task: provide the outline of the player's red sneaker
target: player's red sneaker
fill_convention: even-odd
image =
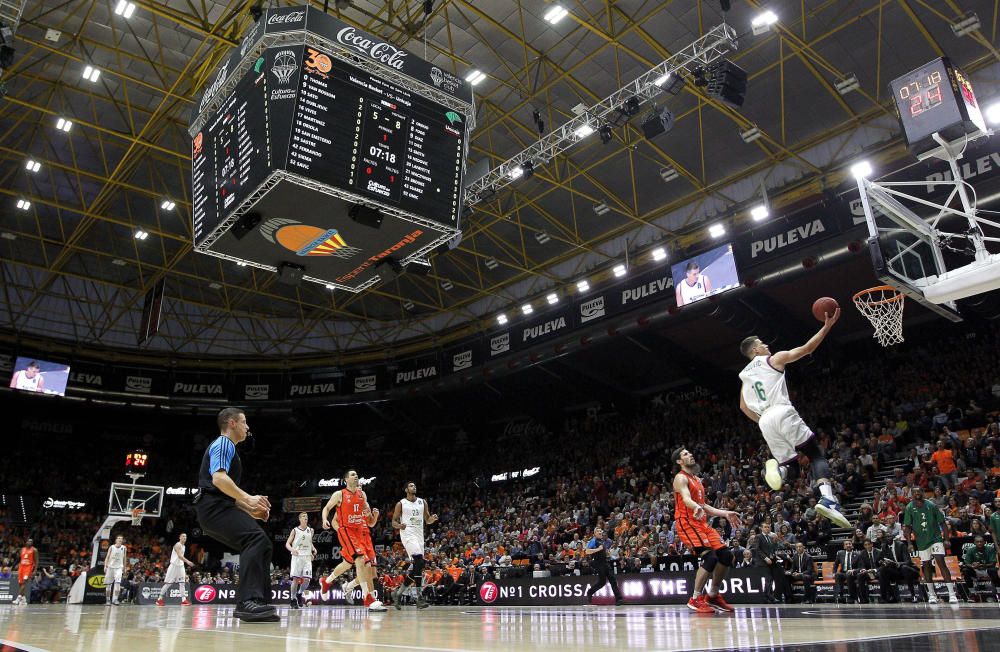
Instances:
[[[331,590],[332,586],[325,576],[320,576],[319,581],[322,593],[327,593]]]
[[[165,603],[163,599],[159,599],[156,601],[156,605],[160,607],[162,607],[166,604]]]
[[[375,600],[374,596],[372,594],[368,594],[365,598],[363,603],[365,607],[369,607]]]
[[[721,611],[729,612],[733,612],[736,610],[719,594],[714,596],[710,595],[706,598],[706,603],[710,606]]]
[[[702,596],[692,597],[687,603],[687,607],[697,613],[706,614],[714,614],[715,610],[707,604],[703,595]]]
[[[183,606],[191,606],[191,602],[190,601],[186,599],[182,599],[181,603],[179,603]]]

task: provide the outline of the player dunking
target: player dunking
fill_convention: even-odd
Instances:
[[[172,583],[178,583],[182,597],[181,605],[190,606],[187,596],[187,588],[185,564],[191,568],[195,565],[184,556],[187,533],[181,533],[178,541],[172,548],[169,566],[165,575],[159,598],[156,602],[157,606],[164,606],[164,596],[169,595],[168,588]]]
[[[334,493],[322,510],[322,522],[324,530],[332,527],[337,533],[341,548],[342,561],[327,578],[320,577],[320,583],[323,593],[330,590],[332,581],[350,569],[353,563],[357,572],[357,578],[361,586],[365,605],[370,611],[379,612],[387,610],[382,603],[373,596],[376,557],[369,528],[377,522],[380,510],[370,508],[365,492],[360,489],[358,474],[352,468],[344,476],[346,487]],[[329,518],[330,510],[336,510],[332,522]]]
[[[285,546],[291,554],[291,574],[292,582],[290,602],[293,609],[297,609],[304,606],[302,592],[312,580],[312,562],[317,552],[312,542],[313,536],[313,529],[308,526],[308,516],[307,512],[300,512],[299,517],[299,525],[291,530]]]
[[[802,346],[772,354],[767,346],[756,336],[747,337],[740,345],[740,351],[751,360],[739,374],[741,380],[740,407],[747,417],[758,424],[773,457],[765,464],[765,480],[774,491],[780,490],[786,480],[794,480],[800,470],[797,461],[800,452],[809,458],[814,479],[819,486],[821,498],[815,509],[822,515],[841,527],[849,528],[851,524],[843,514],[833,491],[829,464],[812,431],[804,422],[790,401],[785,376],[785,366],[802,358],[816,350],[842,313],[838,307],[832,315],[827,314],[822,328]]]
[[[30,580],[33,574],[38,561],[38,551],[33,545],[33,540],[28,538],[25,545],[20,549],[19,556],[19,566],[18,571],[19,593],[13,604],[18,605],[24,605],[28,604],[26,595]]]
[[[392,519],[392,526],[399,531],[400,539],[411,561],[410,571],[398,588],[393,592],[393,603],[397,610],[401,609],[400,600],[407,586],[416,586],[418,594],[416,605],[418,609],[426,608],[428,604],[420,594],[424,567],[424,524],[430,525],[438,521],[438,515],[430,513],[426,500],[416,497],[416,484],[410,481],[405,488],[406,497],[395,504]]]
[[[715,613],[715,610],[733,612],[733,608],[719,593],[721,584],[729,570],[736,561],[732,552],[722,541],[717,531],[707,524],[707,515],[726,518],[737,530],[741,525],[739,515],[735,512],[718,509],[706,504],[704,486],[696,475],[697,469],[694,455],[684,447],[675,450],[671,456],[671,461],[680,466],[680,471],[672,481],[675,494],[675,520],[677,537],[699,557],[701,564],[696,574],[693,593],[687,604],[688,608],[700,613]],[[712,577],[712,584],[707,597],[702,593],[708,578]]]
[[[109,547],[104,560],[105,571],[104,576],[104,581],[106,589],[106,599],[108,604],[119,605],[119,597],[127,549],[124,544],[124,537],[118,534],[114,544]]]

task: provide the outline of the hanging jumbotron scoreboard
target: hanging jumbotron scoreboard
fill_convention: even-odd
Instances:
[[[364,290],[454,238],[459,232],[465,163],[474,109],[469,83],[317,9],[302,7],[267,10],[224,64],[203,97],[191,123],[194,244],[196,251],[274,271],[295,283],[299,278],[355,292]]]

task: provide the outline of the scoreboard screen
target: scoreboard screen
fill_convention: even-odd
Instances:
[[[465,115],[416,94],[308,45],[266,49],[223,101],[219,109],[192,139],[193,226],[196,243],[215,229],[235,209],[274,171],[279,169],[358,196],[373,203],[381,203],[449,227],[457,226],[461,208],[463,165],[466,148]]]

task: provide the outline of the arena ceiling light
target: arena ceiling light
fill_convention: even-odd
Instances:
[[[412,311],[416,305],[411,301],[408,300],[402,304],[403,308],[407,311]]]
[[[546,298],[549,305],[555,305],[559,303],[559,296],[555,293],[550,293]]]
[[[445,279],[447,280],[442,281],[441,284],[441,288],[446,291],[451,291],[454,287],[453,283],[449,280]]]
[[[334,290],[335,288],[336,287],[332,284],[325,284],[326,289],[329,290]]]
[[[972,33],[980,30],[981,24],[977,14],[971,12],[962,19],[951,24],[951,28],[954,34],[959,37],[966,36]]]
[[[614,276],[619,278],[625,276],[627,272],[627,267],[623,264],[618,264],[612,269]]]
[[[753,207],[750,212],[751,216],[754,221],[762,221],[768,218],[770,213],[768,207],[764,204],[760,204]]]
[[[552,7],[544,14],[543,19],[553,25],[555,25],[568,15],[568,10],[557,4]]]
[[[8,232],[4,232],[0,233],[0,238],[11,241],[16,240],[16,235],[12,233]]]
[[[118,258],[111,260],[112,264],[116,266],[123,267],[127,265],[127,263],[125,260]],[[211,283],[210,286],[211,288]]]
[[[237,261],[237,266],[242,267],[246,267],[247,265],[247,263],[243,261]]]
[[[525,303],[527,304],[522,305],[521,309],[522,313],[526,316],[532,314],[533,312],[533,306],[529,303]]]
[[[218,290],[222,288],[222,284],[212,281],[214,282],[209,283],[208,287],[214,290]]]
[[[760,35],[769,31],[772,25],[778,21],[778,17],[772,10],[765,10],[752,19],[751,24],[752,30],[754,35]]]
[[[653,249],[651,253],[654,261],[661,262],[667,258],[666,250],[662,247],[658,247]]]
[[[577,128],[574,133],[577,137],[581,139],[593,134],[595,130],[589,124],[584,124]]]
[[[127,19],[132,16],[136,8],[135,4],[126,0],[119,0],[119,1],[114,11],[115,15],[119,15]]]
[[[746,143],[751,143],[759,139],[762,135],[760,129],[755,125],[753,125],[747,129],[740,132],[741,139]]]
[[[150,234],[142,229],[138,229],[135,233],[134,236],[135,240],[144,241],[148,238]]]
[[[486,78],[486,74],[482,72],[477,69],[474,69],[467,74],[465,78],[468,83],[473,86],[477,85]]]
[[[57,129],[61,130],[68,133],[71,129],[73,125],[72,121],[61,117],[57,119],[56,125]]]
[[[545,231],[536,232],[534,236],[538,244],[542,245],[546,244],[551,240],[551,236]]]
[[[724,236],[726,232],[725,226],[719,223],[715,223],[709,227],[709,235],[713,238],[718,238]]]
[[[578,291],[582,293],[588,291],[590,288],[589,282],[586,280],[580,280],[576,286]]]
[[[856,179],[864,178],[872,175],[873,169],[869,161],[863,160],[851,166],[850,170],[852,175]]]
[[[176,203],[168,199],[164,199],[161,204],[161,209],[167,211],[171,211],[175,209]]]
[[[508,323],[508,319],[506,315],[502,313],[498,315],[497,316],[497,320],[498,324],[502,326],[507,324]]]
[[[31,202],[27,200],[23,199],[19,199],[16,204],[17,208],[26,211],[30,208]]]
[[[860,87],[859,81],[855,75],[852,74],[842,79],[835,82],[835,88],[840,95],[845,95],[851,92],[858,90]]]
[[[594,205],[592,210],[598,215],[604,215],[611,211],[608,206],[605,202],[601,202]]]
[[[495,258],[487,258],[484,262],[485,267],[490,270],[495,270],[498,266],[498,262]]]
[[[660,169],[660,173],[661,179],[665,182],[669,182],[674,180],[679,177],[679,172],[672,166],[667,166]]]
[[[84,70],[82,74],[84,79],[93,83],[97,82],[100,76],[101,72],[100,70],[89,65],[87,65]]]
[[[508,171],[508,176],[512,181],[521,178],[524,174],[524,170],[522,166],[516,166]]]
[[[986,106],[984,113],[986,120],[992,124],[996,124],[1000,123],[1000,99]]]
[[[30,172],[34,173],[39,171],[41,166],[39,162],[29,159],[26,163],[25,168]]]
[[[671,72],[666,73],[655,80],[654,80],[653,84],[658,87],[662,87],[671,77]]]

